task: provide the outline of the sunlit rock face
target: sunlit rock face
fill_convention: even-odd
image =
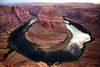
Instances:
[[[2,5],[4,6],[0,6],[0,61],[3,61],[4,59],[4,57],[9,51],[8,47],[6,50],[6,48],[8,45],[8,39],[11,32],[15,30],[13,29],[15,29],[21,25],[26,22],[33,17],[28,11],[25,7],[17,6],[10,6],[4,5],[6,6]]]
[[[56,9],[57,8],[49,7],[43,7],[39,12],[37,22],[34,24],[32,26],[26,33],[25,36],[27,40],[34,44],[36,44],[32,46],[35,47],[37,49],[47,52],[61,49],[61,48],[65,47],[65,45],[69,43],[71,38],[71,34],[66,28],[66,26],[63,20],[63,19],[59,13]]]
[[[66,32],[65,24],[64,23],[63,19],[59,13],[56,8],[50,7],[44,7],[39,11],[38,18],[38,23],[43,27],[47,29],[45,30],[54,30],[60,32]],[[63,29],[63,30],[62,31],[62,29]]]

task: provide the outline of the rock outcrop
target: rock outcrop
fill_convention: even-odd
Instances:
[[[39,11],[38,15],[38,19],[37,23],[39,24],[47,30],[53,30],[59,32],[63,32],[61,33],[65,32],[64,33],[66,32],[66,28],[62,17],[59,13],[57,9],[53,7],[44,7]]]
[[[29,59],[20,54],[15,51],[13,52],[7,57],[5,61],[1,62],[3,63],[1,64],[0,65],[4,66],[3,65],[10,67],[30,67],[28,66],[37,67],[47,67],[49,66],[45,63],[41,61],[37,63],[37,62],[30,61]]]
[[[4,55],[8,53],[10,51],[8,50],[10,49],[6,48],[8,44],[8,40],[7,42],[9,36],[11,32],[15,30],[16,28],[20,26],[24,23],[28,21],[29,21],[29,18],[30,20],[33,16],[28,12],[27,8],[19,6],[0,6],[0,61],[3,61],[4,59]]]
[[[39,50],[39,49],[45,52],[47,52],[61,49],[67,45],[65,44],[68,44],[71,38],[71,33],[67,30],[64,22],[63,19],[59,13],[56,9],[57,8],[49,7],[44,7],[39,11],[38,15],[38,19],[35,25],[34,23],[32,26],[25,35],[27,40],[31,42],[35,48]],[[62,43],[63,42],[65,43]]]

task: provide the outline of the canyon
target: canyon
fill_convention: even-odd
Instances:
[[[29,4],[25,4],[9,5],[0,5],[0,67],[4,67],[8,66],[9,67],[37,67],[50,67],[47,64],[41,61],[39,62],[32,61],[25,57],[21,54],[15,51],[14,51],[8,55],[10,49],[6,47],[9,45],[8,40],[10,33],[20,26],[24,24],[30,20],[34,16],[38,16],[39,12],[42,8],[43,7],[51,7],[51,6],[57,9],[60,14],[64,19],[71,20],[80,24],[88,29],[91,33],[91,35],[95,40],[92,41],[85,44],[86,46],[86,47],[83,54],[82,55],[79,59],[78,61],[68,62],[64,62],[66,63],[59,64],[59,62],[58,62],[50,66],[52,67],[99,67],[100,65],[100,48],[99,50],[100,44],[100,25],[100,6],[99,4],[85,3],[82,4],[78,3],[74,4],[74,3],[55,4],[47,5],[49,4],[36,4],[33,3]],[[49,29],[48,26],[47,27],[46,29],[49,30],[53,30],[52,26],[49,27]],[[65,32],[65,31],[60,30],[55,28],[53,28],[58,31]],[[41,28],[43,29],[43,27],[46,27],[46,26],[42,26]],[[7,55],[7,57],[4,56]]]
[[[41,50],[45,52],[48,52],[60,49],[66,46],[66,43],[67,45],[70,41],[71,37],[71,33],[67,30],[64,22],[63,19],[59,13],[56,9],[57,8],[51,7],[43,7],[39,12],[38,14],[38,18],[37,23],[36,23],[33,25],[32,26],[25,34],[26,39],[32,43],[34,44],[38,44],[34,46],[34,45],[32,46],[36,47],[37,50]],[[63,43],[62,42],[66,41],[65,40],[67,41],[64,43]],[[60,43],[61,43],[62,43],[61,45]]]

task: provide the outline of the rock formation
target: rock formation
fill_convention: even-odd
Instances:
[[[42,67],[43,66],[43,67],[48,67],[48,65],[45,63],[41,61],[37,63],[37,62],[30,61],[29,59],[18,53],[15,51],[10,54],[10,55],[6,58],[6,60],[2,62],[2,64],[0,63],[0,65],[2,65],[2,66],[4,65],[9,67],[19,67],[20,66],[20,67],[30,67],[32,65],[32,67]],[[23,64],[23,63],[25,63]],[[23,65],[24,65],[24,66]]]
[[[37,20],[38,24],[39,24],[45,28],[47,29],[45,30],[53,30],[59,32],[64,32],[65,34],[66,30],[66,29],[63,19],[56,8],[50,7],[44,7],[39,11],[38,16],[38,22]]]
[[[92,34],[92,35],[95,39],[95,40],[91,42],[86,44],[86,47],[84,52],[77,62],[65,62],[65,63],[60,65],[58,64],[51,65],[51,67],[100,67],[100,4],[85,4],[85,5],[81,3],[82,4],[60,4],[60,5],[58,4],[52,5],[60,12],[61,16],[68,17],[74,20],[84,23],[84,24],[81,25],[85,26]],[[34,14],[37,15],[39,10],[40,10],[41,6],[37,5],[40,7],[38,7],[33,4],[33,6],[32,5],[28,5],[28,7],[24,6],[19,6],[21,5],[15,6],[1,6],[0,4],[0,67],[7,67],[8,65],[11,66],[13,65],[13,67],[21,67],[19,66],[26,67],[33,66],[37,67],[35,66],[42,67],[48,67],[48,65],[46,63],[40,62],[35,62],[28,59],[20,54],[16,52],[13,52],[7,56],[7,58],[4,57],[4,55],[8,53],[9,49],[7,48],[6,48],[8,44],[8,42],[7,41],[9,36],[12,31],[21,25],[26,22],[30,19],[31,19]],[[36,29],[44,32],[43,30],[45,30],[46,34],[47,29],[46,31],[43,27],[42,25],[41,27],[40,24],[36,24],[34,26],[36,27],[33,29]],[[40,32],[35,31],[35,35],[36,34]],[[37,29],[37,26],[35,26],[36,25],[39,25]],[[33,7],[35,8],[33,10],[32,6]],[[27,8],[31,7],[30,8],[30,9]],[[42,30],[40,30],[41,29],[42,27]],[[37,64],[39,63],[39,65]],[[78,10],[78,13],[77,12]],[[78,15],[78,18],[77,16]]]
[[[21,25],[26,22],[33,17],[28,11],[27,8],[19,6],[0,6],[0,61],[3,61],[4,59],[4,55],[8,53],[9,49],[7,48],[6,48],[8,44],[8,40],[7,42],[9,36],[12,31],[14,31],[14,29],[15,29]]]
[[[71,38],[71,33],[67,30],[64,22],[63,19],[59,13],[56,9],[57,8],[49,7],[44,7],[39,11],[38,15],[38,19],[35,25],[34,23],[32,26],[25,35],[27,40],[31,42],[36,49],[39,49],[46,52],[51,51],[57,50],[62,48],[66,46],[69,42]],[[65,43],[62,43],[63,42]]]

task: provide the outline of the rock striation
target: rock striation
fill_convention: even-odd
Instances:
[[[56,8],[52,7],[44,7],[39,11],[38,15],[38,19],[37,23],[41,25],[43,27],[47,29],[45,30],[52,30],[60,32],[66,32],[66,28],[62,17]]]
[[[86,44],[85,52],[83,54],[79,59],[79,61],[75,62],[64,62],[66,63],[59,65],[61,64],[57,64],[59,63],[49,66],[51,67],[100,67],[100,48],[99,50],[100,46],[100,4],[81,4],[83,3],[79,4],[77,2],[76,6],[75,4],[70,4],[66,3],[68,4],[55,4],[54,7],[59,11],[61,15],[65,17],[65,18],[68,17],[79,22],[85,23],[81,25],[85,26],[92,34],[92,35],[95,39],[95,40],[91,42]],[[45,64],[47,63],[40,62],[35,62],[28,59],[20,54],[16,52],[11,52],[13,53],[9,54],[5,61],[4,55],[8,53],[9,49],[6,48],[8,44],[8,42],[7,41],[9,36],[12,31],[21,25],[26,22],[30,19],[31,19],[34,14],[37,15],[39,10],[41,9],[41,6],[38,4],[39,7],[35,6],[37,5],[32,4],[28,4],[28,5],[27,9],[26,6],[19,6],[21,5],[15,6],[10,6],[7,4],[9,6],[3,6],[5,5],[1,6],[0,4],[0,67],[6,67],[8,66],[13,67],[11,66],[16,67],[21,67],[19,66],[26,67],[48,67],[48,65]],[[45,31],[47,33],[45,29],[40,24],[36,23],[37,24],[33,25],[35,27],[33,28],[44,32]],[[38,34],[39,32],[38,33],[35,29],[35,32],[34,34]],[[39,29],[43,28],[42,29],[42,30]],[[41,34],[42,36],[42,33]],[[39,66],[38,64],[39,63]]]
[[[33,17],[28,11],[27,8],[19,6],[0,6],[0,61],[3,61],[4,59],[4,55],[6,55],[9,51],[9,49],[5,47],[9,46],[8,45],[8,39],[11,32],[15,30],[15,29],[21,25],[26,22]]]
[[[39,11],[38,15],[38,19],[35,25],[34,23],[31,28],[27,31],[25,35],[27,40],[31,42],[32,44],[33,42],[33,47],[34,47],[39,50],[41,50],[45,52],[47,52],[57,50],[62,48],[66,46],[69,42],[71,38],[71,33],[67,30],[64,22],[63,19],[59,13],[56,8],[50,7],[44,7]],[[65,43],[62,43],[63,42]]]

